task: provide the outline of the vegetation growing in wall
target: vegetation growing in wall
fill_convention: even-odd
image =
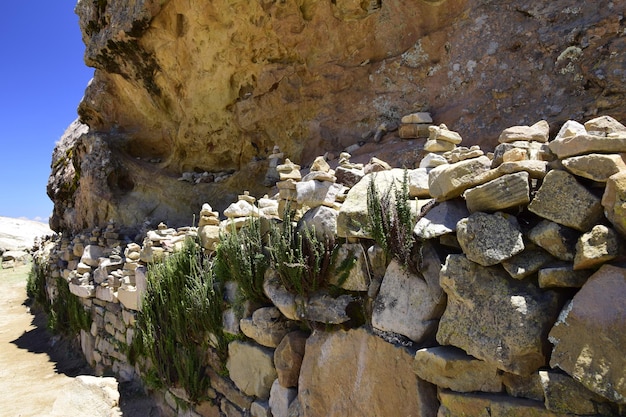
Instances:
[[[56,294],[53,299],[50,299],[46,290],[46,278],[47,274],[46,265],[35,259],[32,266],[27,282],[27,295],[36,302],[36,304],[42,308],[47,315],[48,320],[47,325],[51,332],[61,334],[67,336],[75,336],[82,330],[89,331],[91,324],[91,319],[80,299],[69,291],[69,287],[67,281],[60,276],[55,279]]]
[[[273,266],[276,270],[284,286],[290,291],[304,296],[316,291],[324,286],[332,259],[332,254],[335,247],[335,240],[328,238],[322,241],[318,239],[313,228],[305,227],[301,230],[296,230],[295,226],[291,221],[289,215],[285,215],[282,225],[272,227],[270,231],[270,241],[269,250]]]
[[[147,384],[153,388],[176,386],[184,388],[192,402],[197,402],[205,396],[210,382],[206,376],[204,360],[207,349],[213,346],[224,360],[227,353],[227,342],[222,331],[222,313],[223,307],[222,284],[215,279],[210,259],[202,251],[194,239],[187,239],[182,250],[167,257],[162,263],[149,265],[147,277],[147,288],[137,320],[137,333],[131,348],[131,360],[136,360],[138,355],[147,357],[152,366],[144,379]]]
[[[368,213],[370,224],[370,232],[373,238],[383,250],[388,261],[393,257],[403,265],[415,272],[417,268],[412,253],[415,241],[413,231],[415,219],[410,206],[410,196],[408,190],[408,175],[406,169],[401,186],[397,187],[395,183],[381,194],[375,184],[373,177],[368,185],[367,200]]]
[[[263,291],[263,282],[265,273],[270,264],[268,252],[264,247],[259,219],[251,219],[245,226],[238,231],[234,228],[228,233],[222,235],[216,252],[215,265],[215,274],[220,277],[220,281],[234,281],[238,283],[239,293],[240,298],[236,304],[240,306],[245,300],[255,301],[263,304],[269,301]]]

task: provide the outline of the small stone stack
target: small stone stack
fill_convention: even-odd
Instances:
[[[456,132],[449,130],[445,124],[441,124],[438,126],[428,126],[429,134],[428,140],[424,143],[424,150],[429,152],[440,153],[451,151],[455,149],[457,145],[461,143],[462,139],[460,135]]]
[[[275,145],[273,149],[272,154],[268,156],[269,163],[267,172],[264,181],[264,185],[268,186],[273,186],[276,182],[280,180],[279,174],[277,168],[282,162],[285,154],[281,152],[279,146]]]
[[[202,247],[210,251],[214,251],[215,250],[220,238],[220,226],[219,213],[213,211],[211,206],[207,203],[202,205],[198,227],[198,234]]]
[[[336,178],[338,183],[342,184],[348,188],[350,188],[360,181],[365,174],[363,168],[363,164],[359,164],[350,162],[351,155],[347,152],[342,152],[339,157],[338,165],[335,171]]]
[[[297,182],[301,180],[300,166],[292,162],[287,158],[284,164],[278,165],[277,169],[279,176],[279,181],[276,185],[279,192],[278,202],[279,201],[278,211],[281,219],[285,211],[288,206],[292,212],[297,209],[297,195],[296,186]]]
[[[336,183],[336,178],[332,169],[323,157],[319,156],[314,161],[309,172],[300,182],[296,183],[296,200],[299,206],[305,209],[314,208],[322,205],[333,208],[338,208],[335,202],[337,195],[341,193],[343,186]]]
[[[222,224],[222,229],[228,232],[234,229],[238,230],[246,224],[250,217],[259,217],[260,215],[259,209],[255,206],[256,198],[250,195],[248,191],[245,191],[244,194],[238,196],[238,200],[236,203],[232,203],[229,207],[224,210],[224,215],[228,218]]]
[[[429,137],[429,127],[433,121],[429,112],[417,112],[402,117],[398,133],[401,139],[406,139],[425,138]]]

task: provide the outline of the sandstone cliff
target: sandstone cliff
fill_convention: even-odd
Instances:
[[[373,133],[384,122],[390,131],[402,115],[415,111],[431,111],[436,123],[444,123],[464,135],[466,143],[492,147],[502,129],[514,123],[525,124],[545,118],[554,127],[569,119],[583,120],[599,113],[626,120],[624,103],[626,56],[624,2],[537,1],[495,2],[484,0],[302,0],[214,1],[152,0],[96,1],[80,0],[76,7],[86,47],[85,62],[97,69],[79,107],[80,119],[90,130],[70,130],[54,153],[48,193],[56,204],[51,224],[55,230],[77,230],[114,220],[126,225],[167,220],[172,224],[186,224],[205,200],[221,210],[244,187],[258,194],[266,191],[259,182],[267,167],[267,158],[275,144],[293,161],[307,165],[312,156],[373,140]],[[183,172],[196,171],[226,179],[194,185],[176,180]],[[413,149],[422,145],[413,140],[405,145]]]

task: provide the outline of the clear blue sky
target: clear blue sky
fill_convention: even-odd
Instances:
[[[78,23],[78,18],[74,13],[75,0],[4,1],[0,18],[0,216],[35,219],[46,222],[52,211],[53,206],[46,194],[46,183],[49,175],[52,151],[65,129],[77,116],[77,108],[88,82],[93,75],[93,69],[86,66],[83,61],[84,48]]]

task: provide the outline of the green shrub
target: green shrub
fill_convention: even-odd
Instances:
[[[395,182],[381,195],[375,184],[375,178],[371,179],[368,186],[367,201],[368,213],[370,224],[370,232],[374,240],[383,250],[388,261],[392,258],[396,259],[403,265],[414,271],[417,269],[412,253],[415,242],[413,231],[415,219],[410,206],[410,198],[408,190],[408,174],[405,170],[401,187],[397,187]]]
[[[282,225],[270,228],[270,245],[269,249],[273,267],[275,268],[282,283],[289,291],[305,296],[325,286],[335,244],[334,240],[328,238],[322,241],[317,238],[314,229],[305,227],[301,230],[296,230],[295,225],[290,221],[290,216],[286,214]]]
[[[171,255],[162,262],[148,266],[147,289],[142,301],[142,308],[137,317],[137,333],[131,348],[131,360],[135,361],[138,355],[146,356],[154,368],[147,371],[144,380],[149,386],[156,388],[163,386],[179,386],[184,388],[192,401],[197,402],[205,396],[210,382],[205,372],[204,359],[206,352],[210,347],[210,339],[217,343],[216,351],[224,361],[227,353],[227,344],[222,329],[222,284],[216,281],[213,273],[211,261],[202,251],[193,239],[187,239],[182,250]]]
[[[37,260],[33,260],[28,277],[26,290],[27,292],[27,296],[40,306],[47,312],[49,312],[49,304],[46,291],[46,272],[45,265],[43,265]]]
[[[216,251],[215,266],[215,273],[222,282],[231,280],[238,283],[240,300],[236,303],[240,306],[246,300],[254,301],[264,304],[269,301],[263,291],[263,282],[265,273],[269,265],[269,258],[264,247],[259,219],[251,219],[243,228],[238,231],[233,227],[230,233],[223,234]]]

